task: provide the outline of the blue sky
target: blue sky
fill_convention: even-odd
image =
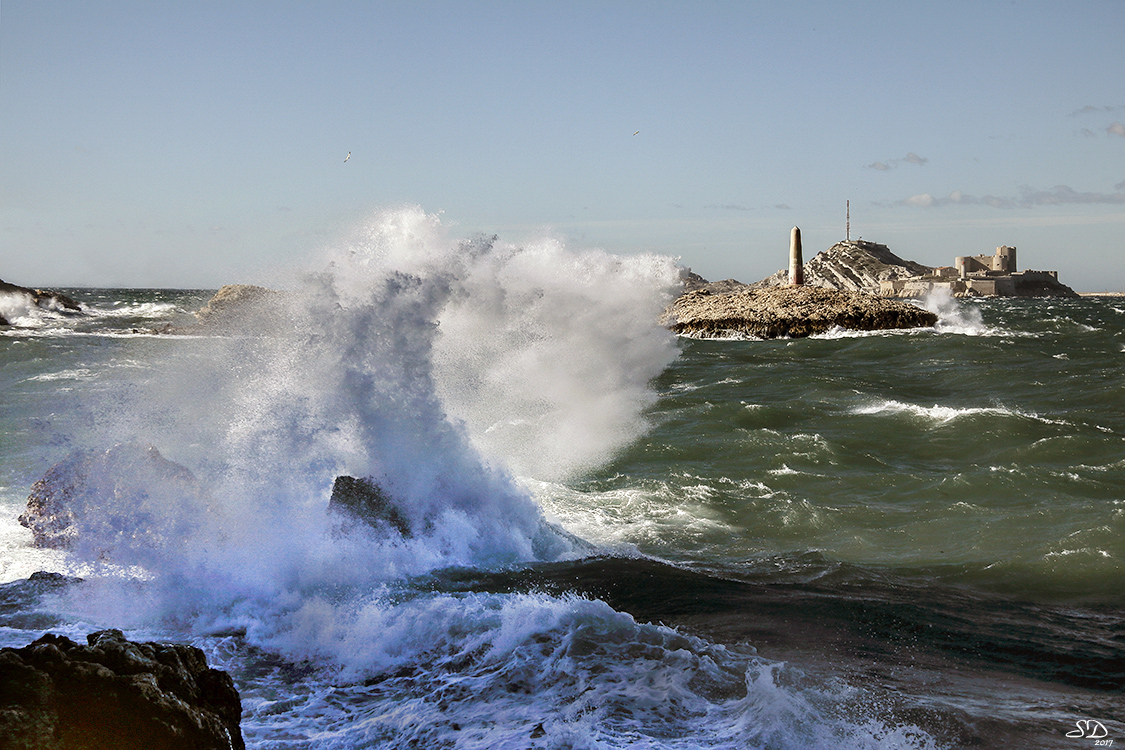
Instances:
[[[755,281],[786,265],[790,227],[801,226],[807,257],[844,237],[845,201],[851,200],[852,236],[882,242],[903,257],[933,265],[1015,244],[1021,268],[1058,269],[1061,280],[1082,291],[1125,289],[1125,2],[1068,2],[529,2],[77,2],[6,0],[0,6],[0,279],[31,285],[208,287],[257,280],[332,243],[378,209],[411,203],[440,215],[455,237],[484,232],[518,243],[549,234],[574,247],[671,254],[707,278]]]

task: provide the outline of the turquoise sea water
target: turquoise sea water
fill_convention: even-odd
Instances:
[[[675,339],[652,324],[675,274],[659,258],[632,261],[552,247],[520,249],[454,243],[408,271],[382,260],[306,282],[272,328],[219,336],[151,334],[155,326],[189,324],[210,291],[70,290],[87,312],[72,318],[26,310],[0,337],[0,643],[21,646],[50,629],[77,637],[100,627],[121,627],[133,638],[193,642],[234,675],[244,701],[244,732],[250,747],[653,748],[1083,748],[1125,741],[1125,305],[1122,299],[929,301],[942,318],[935,329],[769,341]],[[137,498],[91,496],[82,516],[88,536],[69,551],[36,549],[17,520],[34,481],[72,451],[148,444],[192,471],[208,494],[206,511],[153,489],[143,525],[128,518]],[[375,476],[414,521],[415,537],[340,527],[324,513],[332,478],[340,473]],[[635,296],[607,303],[601,290],[627,282]],[[29,581],[35,570],[57,571],[82,581]]]

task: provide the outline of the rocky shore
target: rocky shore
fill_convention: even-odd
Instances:
[[[33,306],[44,309],[67,313],[79,313],[83,310],[79,303],[67,296],[57,292],[34,289],[13,284],[0,280],[0,295],[5,295],[16,300],[18,304],[28,307]],[[0,325],[5,326],[10,325],[10,321],[4,316],[4,307],[0,307]]]
[[[766,339],[786,337],[797,338],[826,332],[836,327],[861,331],[916,328],[933,326],[938,320],[935,314],[909,303],[859,292],[842,291],[812,286],[754,288],[729,281],[710,284],[697,282],[666,309],[663,323],[676,333],[687,336],[727,338],[750,337]]]
[[[154,750],[244,750],[241,728],[241,701],[229,674],[209,667],[202,650],[186,645],[130,642],[117,629],[90,633],[84,646],[63,636],[47,634],[24,648],[0,648],[0,750]]]

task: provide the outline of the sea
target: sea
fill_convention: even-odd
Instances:
[[[381,211],[297,264],[262,275],[278,293],[266,312],[230,311],[223,326],[198,327],[194,315],[216,290],[65,288],[84,307],[81,315],[45,310],[0,297],[0,431],[0,646],[24,646],[50,631],[83,642],[90,631],[117,627],[133,640],[192,643],[231,675],[241,695],[246,746],[262,750],[375,748],[840,750],[986,748],[1083,750],[1125,744],[1125,298],[918,299],[940,316],[934,328],[888,332],[835,331],[803,339],[676,338],[658,320],[676,291],[684,260],[657,255],[616,255],[549,237],[515,244],[489,236],[461,237],[437,215],[409,207]],[[70,546],[41,549],[18,520],[36,481],[67,459],[131,452],[190,471],[156,471],[144,460],[98,461],[71,496]],[[410,535],[327,511],[333,483],[341,475],[371,478],[410,523]]]

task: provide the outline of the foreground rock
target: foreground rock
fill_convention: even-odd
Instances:
[[[89,634],[85,647],[63,636],[48,634],[24,648],[0,648],[0,750],[75,750],[93,748],[103,750],[245,750],[240,728],[241,710],[240,698],[229,674],[208,667],[203,652],[192,646],[130,642],[116,629]]]
[[[0,295],[12,295],[24,305],[37,307],[46,310],[68,313],[79,313],[83,311],[79,303],[67,296],[57,292],[29,288],[16,285],[0,280]],[[0,314],[0,325],[10,325],[10,321]]]
[[[25,512],[17,520],[32,532],[35,546],[51,548],[70,548],[80,542],[90,547],[93,554],[108,555],[118,541],[136,548],[155,548],[182,542],[209,509],[208,498],[190,470],[163,457],[155,447],[120,443],[107,450],[83,450],[73,452],[46,472],[43,477],[32,485]]]
[[[826,332],[836,327],[861,331],[916,328],[933,326],[937,321],[937,315],[911,304],[858,292],[847,292],[808,286],[752,289],[746,288],[717,293],[708,288],[699,288],[682,295],[666,310],[664,324],[678,334],[697,337],[753,337],[765,339],[784,337],[797,338]]]

